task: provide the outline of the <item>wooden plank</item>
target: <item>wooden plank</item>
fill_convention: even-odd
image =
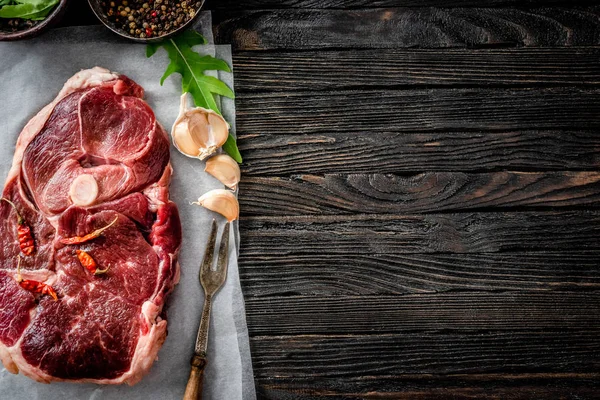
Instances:
[[[552,292],[541,292],[487,293],[462,291],[442,294],[415,294],[400,296],[293,296],[260,298],[250,297],[246,299],[247,321],[250,335],[281,335],[382,334],[394,334],[416,332],[497,332],[544,331],[579,332],[588,329],[600,331],[600,292],[563,292],[559,295]]]
[[[525,9],[503,8],[400,8],[344,10],[287,9],[283,10],[241,11],[224,10],[213,13],[215,39],[217,43],[230,43],[237,50],[356,48],[395,48],[418,47],[427,48],[481,46],[516,46],[539,47],[566,46],[587,46],[600,44],[600,28],[599,7],[580,8],[533,8]]]
[[[553,207],[600,207],[600,172],[501,172],[474,174],[447,172],[429,172],[410,176],[378,174],[324,175],[297,175],[290,178],[272,177],[246,177],[241,183],[240,202],[243,215],[313,215],[365,213],[384,214],[403,214],[465,210],[474,209],[531,209]]]
[[[457,214],[397,215],[353,215],[278,217],[245,217],[240,222],[243,254],[268,256],[290,254],[346,254],[433,253],[473,253],[507,251],[559,251],[581,249],[600,250],[600,211],[570,211],[565,212],[504,212],[490,213],[472,212]]]
[[[404,374],[437,374],[524,373],[585,373],[599,369],[600,343],[597,329],[569,332],[552,331],[506,332],[483,332],[475,334],[443,333],[409,333],[386,335],[299,336],[259,337],[251,338],[254,372],[258,379],[272,377],[287,378],[302,377],[307,379],[331,378],[339,380],[362,376],[396,376]]]
[[[492,85],[496,86],[533,85],[568,85],[575,84],[596,85],[600,83],[600,48],[521,48],[517,49],[405,49],[326,50],[296,52],[260,52],[246,51],[234,53],[235,81],[236,92],[258,91],[335,90],[354,88],[391,87],[418,85],[448,86],[453,85]]]
[[[325,252],[318,254],[279,254],[265,255],[240,253],[240,274],[246,298],[255,297],[284,296],[391,295],[430,293],[444,293],[454,291],[537,291],[554,292],[558,298],[565,291],[596,291],[600,289],[600,252],[489,253],[475,254],[403,254],[391,248],[388,254],[371,255],[355,254],[332,254]]]
[[[425,132],[451,130],[476,130],[589,129],[600,129],[600,89],[560,88],[530,89],[472,89],[367,90],[316,92],[296,92],[261,94],[242,93],[238,96],[237,119],[238,131],[243,134],[288,134],[336,132],[361,132],[376,136],[381,132]],[[257,110],[256,104],[261,104],[261,110]]]
[[[238,143],[244,157],[242,183],[250,176],[264,175],[279,176],[304,173],[313,174],[338,173],[352,174],[359,173],[398,173],[413,174],[425,171],[483,171],[503,169],[534,170],[596,170],[600,165],[600,136],[597,131],[523,131],[499,132],[378,133],[364,132],[336,132],[321,134],[279,136],[270,134],[240,135]]]
[[[298,377],[291,378],[266,376],[257,379],[258,398],[283,400],[294,399],[385,399],[408,400],[441,399],[483,399],[506,400],[539,399],[594,399],[600,390],[600,375],[595,373],[529,374],[497,374],[461,374],[439,375],[426,374],[416,375],[345,377],[341,379],[312,377],[308,378]]]
[[[484,5],[487,7],[516,6],[522,7],[531,6],[544,6],[553,5],[576,6],[594,5],[598,3],[591,0],[573,0],[569,1],[561,0],[486,0],[483,5],[481,1],[475,0],[247,0],[243,2],[236,0],[207,0],[205,4],[205,9],[230,11],[235,10],[279,9],[294,8],[340,9],[374,8],[387,7],[476,7]]]

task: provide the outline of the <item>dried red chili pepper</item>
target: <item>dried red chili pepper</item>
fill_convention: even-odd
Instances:
[[[17,219],[17,236],[19,244],[21,250],[24,255],[28,256],[34,253],[35,249],[35,243],[32,235],[31,228],[27,224],[24,219],[19,213],[14,203],[9,200],[5,198],[0,198],[1,201],[5,201],[12,206],[16,213]]]
[[[95,275],[100,275],[106,273],[110,268],[110,266],[103,270],[99,269],[97,264],[90,254],[84,251],[80,250],[76,250],[77,257],[82,265],[88,270]]]
[[[59,299],[55,291],[51,286],[41,282],[30,280],[24,280],[21,275],[20,272],[21,257],[19,255],[19,259],[17,269],[17,281],[20,286],[24,289],[33,293],[38,293],[48,295],[52,297],[56,301]]]
[[[69,238],[60,239],[60,243],[69,245],[74,244],[79,244],[84,243],[97,238],[103,234],[106,230],[116,223],[118,215],[111,223],[104,227],[96,230],[89,234],[82,236],[77,236]]]

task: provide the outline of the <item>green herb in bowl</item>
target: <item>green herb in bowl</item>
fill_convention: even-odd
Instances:
[[[16,31],[30,28],[40,21],[44,20],[48,15],[56,6],[60,0],[0,0],[0,30],[7,31]]]

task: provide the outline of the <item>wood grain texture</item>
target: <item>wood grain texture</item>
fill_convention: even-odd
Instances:
[[[592,0],[573,0],[569,1],[563,0],[487,0],[484,2],[476,0],[248,0],[241,2],[238,0],[207,0],[205,4],[206,8],[212,10],[222,10],[226,11],[239,10],[302,8],[329,9],[350,9],[392,7],[477,7],[483,6],[488,7],[515,6],[523,7],[530,6],[547,6],[551,5],[560,6],[575,6],[596,5],[597,3]]]
[[[245,217],[240,222],[242,252],[247,255],[261,255],[266,256],[290,254],[349,254],[428,253],[448,252],[453,253],[471,253],[507,251],[561,251],[578,249],[600,250],[600,211],[571,211],[566,212],[491,212],[473,212],[454,214],[398,215],[355,215],[276,217]]]
[[[600,8],[596,1],[578,0],[448,0],[208,0],[206,7],[220,10],[213,14],[217,42],[233,44],[238,114],[239,144],[245,159],[243,167],[240,274],[245,296],[258,399],[499,399],[594,399],[600,392],[600,246],[600,212],[598,206],[600,154]],[[74,4],[65,25],[98,23],[86,5]]]
[[[356,132],[377,135],[381,132],[418,132],[454,130],[583,129],[600,129],[600,89],[560,88],[542,89],[447,89],[331,91],[324,94],[317,92],[273,93],[269,95],[244,93],[238,96],[237,119],[238,131],[243,134],[298,134],[303,133]],[[263,112],[257,112],[257,104],[261,105]]]
[[[260,298],[250,297],[245,301],[250,335],[279,335],[388,334],[419,332],[492,332],[549,331],[574,332],[590,329],[600,332],[600,292],[577,293],[563,292],[559,295],[551,292],[507,293],[483,293],[458,292],[439,294],[419,294],[399,296],[339,296],[331,297],[295,296]]]
[[[443,172],[428,172],[410,176],[402,176],[389,174],[315,175],[298,175],[291,178],[268,177],[248,177],[240,183],[240,202],[243,215],[333,215],[355,213],[405,214],[480,209],[546,208],[551,207],[600,207],[600,172],[501,172],[474,174]]]
[[[596,131],[566,131],[463,132],[412,133],[364,132],[347,132],[283,136],[267,134],[241,135],[238,142],[244,157],[242,168],[245,182],[247,177],[260,175],[283,176],[295,174],[358,173],[392,173],[415,174],[424,171],[482,171],[508,169],[539,171],[550,170],[596,170],[600,165],[600,134]]]
[[[381,335],[297,336],[251,337],[256,377],[260,378],[273,377],[335,378],[339,380],[363,376],[397,376],[403,374],[444,374],[515,373],[585,373],[599,370],[600,343],[597,339],[599,331],[596,327],[572,332],[550,331],[503,332],[455,333],[427,333],[423,332]]]
[[[240,259],[240,275],[246,297],[299,296],[313,296],[317,299],[327,296],[360,296],[397,295],[427,293],[443,293],[457,291],[490,292],[518,291],[555,292],[554,296],[560,297],[563,291],[598,291],[600,287],[600,252],[553,252],[535,253],[529,252],[466,254],[404,254],[400,251],[391,248],[387,254],[368,255],[351,253],[339,254],[325,252],[320,254],[275,254],[267,255],[242,253]]]
[[[538,47],[561,46],[587,46],[600,44],[600,20],[598,7],[576,8],[544,8],[517,9],[511,8],[404,8],[341,10],[323,10],[301,9],[246,11],[232,12],[228,10],[213,13],[215,39],[217,43],[231,43],[235,50],[361,48],[399,48],[414,47],[431,48],[489,46],[517,46]]]
[[[444,375],[422,374],[387,376],[343,377],[344,379],[312,377],[296,377],[292,378],[267,376],[259,377],[257,381],[258,398],[263,399],[283,400],[294,399],[384,399],[411,400],[480,399],[508,400],[539,399],[594,399],[600,390],[600,375],[593,373],[540,373],[536,374],[452,374]]]
[[[444,86],[457,85],[503,86],[522,85],[596,85],[600,83],[600,48],[521,48],[517,49],[401,49],[330,50],[293,52],[263,52],[245,51],[235,53],[233,61],[235,68],[235,87],[237,92],[260,91],[335,90],[355,88],[386,87],[384,88],[418,85]]]

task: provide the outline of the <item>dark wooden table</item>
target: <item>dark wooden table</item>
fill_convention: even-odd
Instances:
[[[243,155],[241,274],[259,399],[476,399],[600,399],[600,8],[591,1],[494,0],[483,3],[475,0],[215,0],[206,3],[212,11],[217,42],[233,44],[237,99],[239,144]],[[93,20],[84,4],[72,8],[67,24]]]

